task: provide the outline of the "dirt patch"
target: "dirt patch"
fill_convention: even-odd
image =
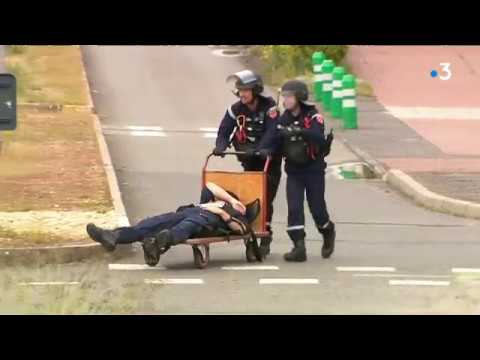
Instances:
[[[0,211],[56,210],[60,211],[79,210],[106,212],[112,209],[112,203],[107,182],[93,128],[93,115],[87,112],[78,112],[43,113],[31,111],[19,111],[19,127],[5,142],[0,159]]]

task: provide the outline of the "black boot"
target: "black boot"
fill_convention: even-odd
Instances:
[[[324,240],[321,252],[323,258],[328,258],[333,254],[335,246],[335,242],[336,234],[335,225],[333,222],[329,221],[328,225],[324,228],[320,228],[319,230],[322,235]]]
[[[269,234],[268,236],[261,238],[260,245],[259,249],[262,256],[262,257],[266,258],[265,257],[270,254],[270,245],[272,241],[273,235],[273,233],[269,225],[267,225],[267,230]]]
[[[294,241],[294,248],[288,253],[284,254],[284,257],[285,261],[294,262],[303,262],[307,260],[307,256],[306,252],[305,241],[303,240],[296,240],[298,241]]]
[[[148,237],[144,239],[142,245],[144,253],[144,257],[146,264],[152,267],[156,266],[160,259],[160,255],[167,251],[174,242],[172,234],[169,230],[164,230],[152,237]]]
[[[92,223],[89,223],[86,227],[86,231],[91,239],[99,243],[108,251],[114,251],[116,247],[117,241],[115,233],[111,230],[106,230],[96,226]]]

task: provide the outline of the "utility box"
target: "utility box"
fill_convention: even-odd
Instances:
[[[16,79],[14,75],[10,74],[0,74],[0,131],[8,131],[15,130],[17,126],[17,104],[16,83]]]

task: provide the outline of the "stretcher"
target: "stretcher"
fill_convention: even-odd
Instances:
[[[196,267],[200,269],[206,268],[210,259],[210,245],[214,243],[243,240],[245,247],[245,254],[247,262],[264,261],[259,248],[258,240],[269,235],[266,228],[267,208],[267,174],[271,159],[267,157],[263,171],[218,171],[208,170],[208,163],[213,154],[207,156],[202,172],[202,187],[208,182],[213,182],[224,189],[235,193],[243,204],[248,204],[258,199],[260,203],[260,210],[258,215],[255,220],[251,225],[252,233],[244,235],[229,234],[224,236],[208,236],[189,239],[183,243],[192,247],[194,262]],[[224,155],[245,155],[244,152],[232,152],[223,152]]]

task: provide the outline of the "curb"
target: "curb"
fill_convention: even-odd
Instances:
[[[439,194],[431,191],[402,171],[398,169],[388,169],[372,157],[367,153],[350,144],[347,140],[337,133],[335,133],[335,137],[339,139],[346,147],[369,166],[376,176],[384,181],[392,187],[413,200],[416,204],[424,207],[430,210],[451,215],[475,219],[480,219],[480,204],[448,197]]]
[[[391,169],[383,176],[383,180],[400,191],[407,196],[412,199],[418,204],[435,211],[457,216],[476,219],[480,219],[480,204],[476,203],[452,198],[437,194],[429,190],[402,171],[397,169]]]
[[[91,93],[90,84],[89,84],[85,69],[86,69],[84,56],[82,50],[79,45],[83,66],[82,73],[87,89],[87,98],[88,104],[94,116],[94,127],[104,168],[105,170],[115,211],[119,219],[118,224],[120,226],[129,226],[130,224],[123,202],[118,184],[118,180],[112,164],[111,158],[101,127],[100,121],[97,114],[95,114],[95,110]]]
[[[19,248],[0,248],[0,266],[5,265],[24,265],[57,264],[73,262],[94,258],[97,259],[117,259],[125,257],[132,254],[135,249],[133,246],[125,245],[121,246],[113,253],[107,253],[100,244],[92,243],[93,244],[55,246],[36,248],[31,247]],[[19,104],[20,107],[27,108],[34,108],[41,111],[61,111],[68,109],[76,111],[88,111],[93,114],[94,122],[94,130],[106,175],[114,208],[118,218],[118,226],[129,226],[130,224],[123,202],[119,188],[117,178],[113,167],[110,154],[102,131],[100,122],[98,117],[95,113],[95,109],[91,95],[91,91],[85,69],[85,63],[83,53],[79,45],[80,53],[81,51],[82,70],[82,74],[87,90],[87,100],[88,104],[84,106],[49,104]]]
[[[106,252],[100,244],[94,243],[92,244],[55,246],[49,247],[44,247],[6,248],[0,249],[0,266],[16,266],[20,265],[27,266],[34,266],[70,263],[77,262],[88,259],[105,260],[116,260],[124,258],[132,254],[132,246],[124,245],[112,253]]]

